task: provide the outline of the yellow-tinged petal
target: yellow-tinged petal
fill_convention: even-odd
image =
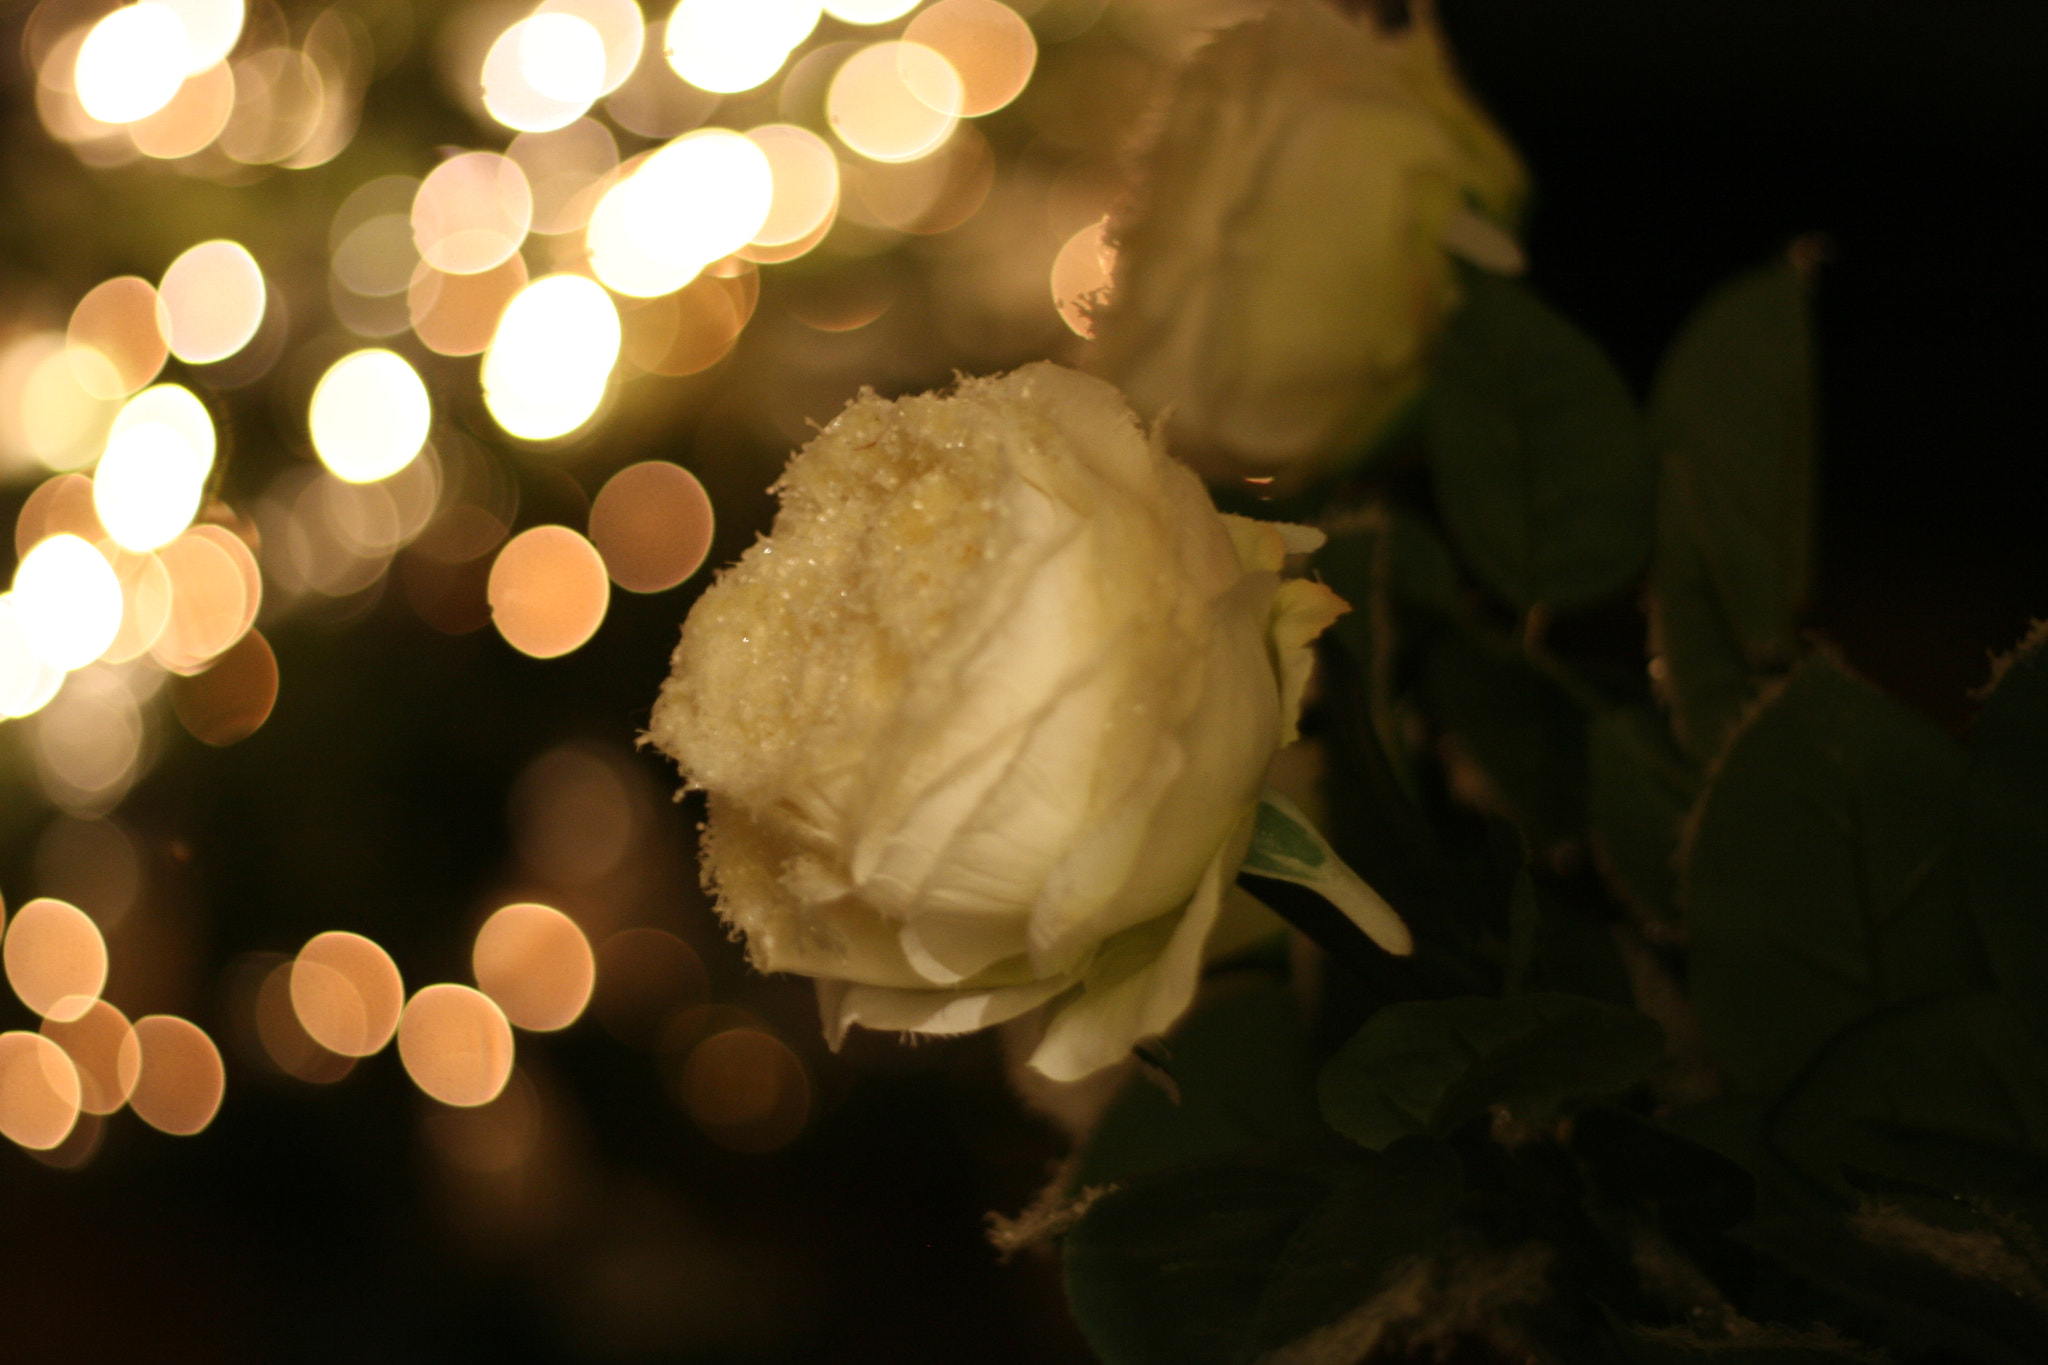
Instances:
[[[1323,584],[1304,579],[1284,581],[1274,598],[1271,611],[1270,631],[1281,690],[1282,745],[1299,739],[1298,722],[1306,689],[1315,664],[1312,642],[1341,616],[1351,610],[1350,604]]]

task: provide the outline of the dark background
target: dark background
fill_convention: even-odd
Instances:
[[[1050,1362],[1086,1359],[1046,1261],[998,1263],[982,1239],[982,1214],[1021,1207],[1047,1176],[1060,1140],[1010,1095],[989,1037],[905,1048],[865,1039],[834,1060],[814,1044],[806,989],[750,977],[710,920],[683,863],[645,910],[701,947],[715,995],[778,1021],[817,1079],[813,1122],[791,1146],[762,1156],[727,1152],[695,1129],[667,1096],[661,1059],[621,1045],[588,1021],[522,1054],[575,1120],[578,1175],[537,1219],[494,1220],[422,1154],[423,1102],[388,1054],[322,1089],[229,1062],[228,1103],[203,1136],[170,1140],[118,1115],[86,1168],[60,1172],[0,1146],[0,1361],[585,1360]],[[2039,531],[2041,230],[2025,188],[2039,176],[2047,31],[2038,6],[1961,0],[1937,8],[1788,0],[1448,0],[1443,14],[1472,79],[1526,155],[1538,188],[1527,235],[1536,286],[1601,339],[1640,388],[1684,314],[1715,281],[1817,231],[1832,244],[1817,292],[1824,444],[1815,629],[1869,675],[1960,733],[1989,658],[2048,610],[2048,554]],[[537,666],[485,631],[451,640],[386,601],[347,627],[296,620],[272,637],[287,677],[276,715],[250,742],[204,755],[181,738],[121,811],[151,841],[161,884],[190,892],[188,951],[216,965],[345,923],[391,946],[412,981],[461,978],[468,925],[446,911],[489,894],[513,854],[503,795],[529,758],[563,740],[619,746],[644,720],[691,589],[642,599],[617,595],[604,631],[574,656]],[[766,441],[680,418],[621,435],[617,463],[658,453],[704,471],[723,518],[714,563],[738,553],[771,507],[758,490],[780,452]],[[0,876],[18,901],[37,812],[9,810],[0,826]],[[578,493],[532,478],[521,520],[542,520]],[[658,837],[685,848],[695,809],[660,805]],[[0,197],[11,216],[40,189],[18,162]],[[63,268],[65,244],[42,242],[36,260],[0,262],[14,273]],[[219,992],[189,1006],[218,1036]],[[649,784],[673,785],[665,765],[640,756]]]

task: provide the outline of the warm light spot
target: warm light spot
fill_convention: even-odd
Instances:
[[[745,135],[760,148],[768,160],[772,179],[772,197],[767,217],[749,241],[758,246],[783,246],[807,238],[831,218],[839,198],[838,160],[824,140],[808,130],[791,124],[771,124],[752,129]]]
[[[702,274],[676,292],[642,302],[621,315],[623,353],[636,367],[649,373],[677,376],[699,373],[726,356],[750,318],[758,287],[753,276],[734,278]]]
[[[73,1063],[55,1043],[39,1035],[23,1031],[0,1033],[0,1133],[22,1147],[43,1152],[55,1148],[69,1135],[80,1114],[81,1086]]]
[[[309,1083],[332,1083],[347,1075],[357,1060],[328,1050],[311,1037],[300,1022],[291,996],[296,964],[283,960],[266,971],[256,992],[253,1012],[257,1039],[269,1060],[282,1072]]]
[[[204,404],[189,390],[177,384],[157,384],[134,396],[121,408],[112,425],[112,433],[117,433],[131,426],[154,422],[172,427],[210,469],[217,449],[217,435],[211,418]]]
[[[703,124],[720,102],[719,96],[685,82],[662,55],[664,20],[657,20],[645,26],[643,54],[626,81],[606,99],[605,112],[623,129],[649,139],[667,139]]]
[[[651,1049],[660,1038],[665,1021],[677,1011],[701,1004],[708,998],[709,977],[701,958],[689,945],[667,931],[638,926],[610,935],[596,953],[597,973],[592,1009],[602,1026],[626,1045]]]
[[[579,746],[566,746],[545,752],[522,771],[511,794],[510,815],[521,862],[541,880],[557,887],[580,887],[608,876],[622,865],[639,830],[635,798],[617,766],[607,755]]]
[[[29,648],[17,624],[13,594],[0,594],[0,719],[22,717],[33,714],[49,703],[63,686],[66,674],[42,662]]]
[[[236,60],[232,66],[236,89],[236,107],[217,141],[218,148],[231,159],[248,165],[277,164],[295,160],[322,128],[329,99],[325,79],[311,56],[290,47],[268,47]]]
[[[678,1089],[685,1108],[704,1133],[723,1146],[742,1152],[767,1152],[787,1145],[801,1130],[809,1115],[809,1080],[800,1060],[781,1040],[760,1029],[736,1028],[713,1034],[693,1048],[683,1066]]]
[[[222,61],[233,49],[242,31],[245,15],[244,0],[157,0],[179,16],[190,46],[186,70],[187,74],[197,74]]]
[[[62,1022],[75,1021],[86,1014],[104,986],[108,967],[106,946],[97,925],[76,906],[46,896],[24,904],[7,926],[4,948],[0,950],[8,980],[22,1003],[39,1015]]]
[[[497,423],[512,436],[541,441],[571,433],[588,421],[600,404],[622,340],[617,309],[600,285],[582,276],[561,273],[532,282],[505,309],[483,361],[481,379],[486,405]]]
[[[56,805],[75,814],[101,814],[120,801],[140,771],[145,726],[134,694],[123,676],[102,668],[90,668],[71,674],[62,690],[44,710],[33,733],[33,755],[44,794]]]
[[[598,94],[607,94],[617,89],[629,79],[641,59],[646,37],[645,18],[636,0],[544,0],[536,9],[535,15],[571,15],[589,25],[600,37],[604,55],[604,70]]]
[[[14,575],[12,598],[15,623],[30,652],[51,668],[68,671],[92,662],[111,644],[121,625],[122,595],[119,581],[104,556],[78,536],[62,534],[41,540],[21,561]]]
[[[140,553],[162,546],[186,528],[200,508],[211,460],[194,449],[181,430],[158,420],[117,425],[96,470],[93,484],[95,509],[109,536],[122,548]]]
[[[189,733],[207,745],[222,747],[238,742],[257,731],[271,714],[278,694],[279,678],[275,655],[261,633],[251,630],[210,664],[204,672],[188,677],[174,677],[170,686],[173,709]]]
[[[673,588],[698,570],[708,553],[715,525],[713,509],[700,481],[689,471],[672,463],[652,460],[625,468],[611,477],[591,505],[590,535],[613,582],[630,592],[649,593]]]
[[[133,839],[118,822],[110,819],[83,819],[62,814],[50,821],[39,836],[34,855],[35,882],[51,896],[86,909],[95,922],[112,930],[134,906],[143,892],[144,877],[141,856]]]
[[[564,1029],[581,1015],[591,996],[595,968],[592,951],[582,930],[561,911],[534,902],[507,905],[492,914],[477,934],[472,953],[473,972],[479,988],[500,1007],[511,1024],[530,1031],[544,1032]]]
[[[488,1103],[504,1088],[512,1069],[515,1043],[503,1011],[484,994],[458,984],[437,984],[422,989],[407,1003],[398,1030],[398,1052],[409,1076],[430,1097],[455,1107],[472,1107]]]
[[[563,127],[581,117],[603,91],[607,55],[601,35],[589,23],[574,15],[536,13],[509,26],[493,45],[482,64],[482,101],[491,118],[517,131],[545,131]]]
[[[353,352],[330,366],[314,390],[309,414],[312,442],[322,462],[337,476],[351,482],[370,482],[391,476],[411,462],[425,443],[433,415],[425,386],[409,362],[392,351],[379,348]]]
[[[95,24],[79,49],[74,70],[75,91],[86,113],[104,123],[123,124],[140,120],[170,102],[191,68],[191,43],[178,13],[157,0],[144,1],[110,11]]]
[[[355,225],[336,247],[329,265],[336,279],[350,292],[367,297],[383,297],[403,292],[419,262],[409,211],[377,214]]]
[[[518,164],[496,153],[474,152],[453,156],[434,169],[422,182],[410,212],[415,242],[421,257],[436,268],[454,274],[476,273],[496,266],[518,250],[530,228],[533,209],[531,191]]]
[[[224,1093],[224,1069],[218,1049],[204,1030],[184,1019],[167,1015],[151,1015],[134,1022],[132,1036],[121,1046],[122,1070],[136,1077],[128,1103],[135,1114],[160,1131],[177,1136],[194,1135],[207,1127],[218,1112]]]
[[[244,629],[249,596],[243,567],[229,550],[212,539],[187,532],[163,547],[157,554],[171,582],[171,607],[164,629],[150,651],[154,659],[176,674],[194,674],[232,645]]]
[[[601,623],[608,605],[609,585],[602,559],[591,543],[566,526],[532,527],[506,544],[492,566],[487,593],[495,626],[512,647],[534,658],[555,658],[584,645]]]
[[[1106,218],[1076,232],[1062,247],[1053,264],[1050,281],[1053,300],[1063,319],[1074,332],[1083,337],[1093,337],[1093,328],[1090,313],[1105,298],[1113,279],[1115,252],[1105,240]]]
[[[528,181],[534,203],[532,231],[544,234],[558,234],[576,231],[586,225],[597,200],[596,184],[618,166],[618,148],[609,130],[593,119],[581,119],[549,132],[521,133],[508,147],[505,154],[520,166]]]
[[[59,475],[44,481],[25,500],[17,517],[15,544],[18,556],[24,556],[37,543],[51,535],[70,534],[90,542],[99,540],[106,534],[93,505],[93,485],[89,477],[76,473]]]
[[[162,109],[126,126],[134,146],[146,156],[169,161],[198,154],[214,141],[225,128],[233,112],[236,93],[232,68],[220,61],[199,74],[188,77],[173,98]]]
[[[863,26],[879,25],[899,18],[915,7],[919,0],[829,0],[823,7],[825,12],[846,23]]]
[[[291,1000],[298,1019],[310,1038],[334,1053],[353,1057],[370,1056],[384,1047],[399,1028],[404,1002],[402,979],[396,965],[382,947],[360,934],[330,930],[309,940],[295,960],[290,981]]]
[[[645,297],[679,288],[707,265],[745,246],[766,223],[774,197],[774,177],[768,158],[757,143],[724,129],[706,129],[684,135],[654,153],[606,192],[592,216],[589,233],[592,268],[603,282],[621,293]]]
[[[665,55],[672,68],[689,83],[707,91],[730,94],[755,88],[776,74],[792,49],[809,35],[821,15],[818,0],[681,0],[671,15],[664,36]]]
[[[971,125],[959,127],[938,152],[913,162],[893,163],[862,161],[846,167],[848,198],[845,215],[867,225],[920,234],[940,233],[958,226],[981,207],[994,183],[994,156],[985,138]]]
[[[235,564],[240,573],[243,589],[243,614],[234,634],[237,639],[253,626],[262,602],[263,582],[255,554],[247,541],[227,527],[211,523],[199,523],[186,532],[189,537],[208,540],[223,550]],[[336,491],[355,487],[321,475]]]
[[[424,345],[439,354],[455,356],[479,354],[489,346],[499,321],[511,301],[529,281],[524,259],[516,254],[492,270],[468,275],[447,274],[421,262],[410,280],[408,303],[413,330]]]
[[[107,663],[125,663],[141,656],[156,644],[169,620],[171,601],[170,577],[156,554],[127,552],[109,538],[96,546],[112,565],[123,594],[123,610],[120,628],[100,658]]]
[[[266,286],[262,271],[250,253],[237,242],[223,239],[200,243],[180,255],[166,270],[159,290],[169,319],[168,338],[171,352],[188,363],[200,364],[220,361],[239,351],[255,336],[265,312]]]
[[[937,149],[956,126],[964,95],[959,76],[942,55],[916,43],[887,42],[874,44],[852,55],[833,78],[826,99],[828,120],[834,133],[852,150],[873,160],[891,162],[912,161]]]
[[[75,358],[84,351],[103,362],[74,364],[81,387],[102,399],[120,399],[149,383],[163,366],[167,353],[165,332],[168,320],[154,287],[137,276],[124,276],[107,280],[88,292],[74,309],[67,330],[67,341]]]
[[[105,368],[92,387],[105,392],[119,386],[119,378],[96,352],[73,350],[61,333],[38,333],[16,342],[0,358],[0,442],[13,455],[34,460],[53,470],[69,470],[85,464],[98,454],[118,407],[113,401],[99,398],[79,381],[80,369],[96,362]]]
[[[545,1116],[533,1084],[522,1069],[515,1067],[501,1093],[481,1106],[440,1110],[427,1115],[425,1129],[437,1153],[452,1165],[475,1174],[492,1175],[516,1172],[534,1156],[545,1130]]]
[[[94,1000],[84,1013],[70,1021],[44,1019],[39,1032],[61,1047],[76,1069],[80,1090],[79,1107],[88,1114],[105,1115],[118,1111],[127,1100],[137,1077],[124,1073],[120,1064],[122,1051],[134,1032],[123,1012],[101,1000]]]
[[[946,60],[959,77],[963,91],[958,113],[969,117],[987,114],[1010,103],[1028,84],[1037,60],[1037,44],[1029,25],[1014,9],[998,0],[940,0],[917,15],[904,32],[905,41],[930,48]]]

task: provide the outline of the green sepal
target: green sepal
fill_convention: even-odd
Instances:
[[[1306,816],[1287,799],[1269,788],[1260,795],[1252,841],[1241,868],[1244,873],[1295,883],[1315,891],[1385,950],[1398,956],[1412,953],[1415,943],[1406,925],[1388,903],[1337,856]]]

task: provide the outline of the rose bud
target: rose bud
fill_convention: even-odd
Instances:
[[[647,734],[710,799],[702,850],[705,881],[758,968],[815,977],[827,1034],[835,1047],[850,1025],[927,1034],[965,1033],[1052,1003],[1032,1066],[1054,1079],[1075,1079],[1121,1060],[1139,1039],[1163,1032],[1190,1004],[1209,937],[1251,843],[1268,761],[1293,738],[1315,637],[1347,607],[1323,586],[1280,574],[1288,549],[1313,548],[1318,533],[1219,515],[1197,479],[1146,439],[1119,393],[1103,380],[1039,363],[1003,377],[963,381],[950,393],[885,400],[865,392],[790,461],[774,528],[704,593],[687,618]]]
[[[1524,174],[1513,151],[1459,84],[1429,4],[1412,4],[1410,22],[1396,32],[1365,16],[1349,18],[1323,0],[1285,0],[1267,16],[1223,32],[1185,67],[1128,203],[1109,224],[1116,255],[1113,285],[1092,319],[1098,371],[1121,386],[1141,413],[1165,413],[1175,451],[1212,477],[1274,476],[1291,485],[1352,463],[1417,394],[1433,337],[1458,295],[1452,252],[1498,272],[1520,270],[1520,249],[1505,228],[1524,189]]]

